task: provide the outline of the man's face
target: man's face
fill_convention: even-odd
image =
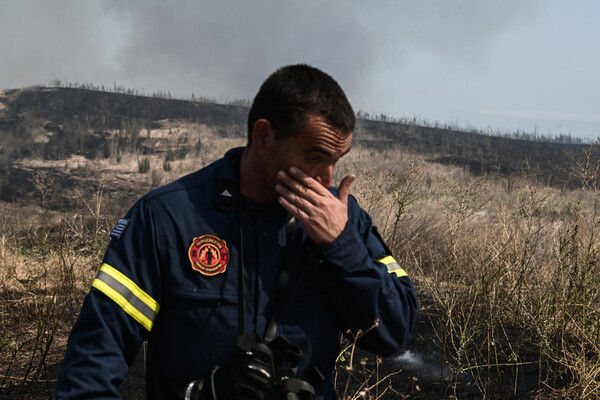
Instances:
[[[321,184],[325,189],[332,185],[334,167],[338,160],[350,150],[352,138],[352,134],[345,134],[340,130],[330,125],[321,116],[312,116],[307,119],[296,134],[282,140],[274,139],[267,149],[270,158],[265,161],[268,186],[274,191],[275,184],[279,182],[276,176],[278,171],[282,170],[286,171],[292,166],[298,168]]]

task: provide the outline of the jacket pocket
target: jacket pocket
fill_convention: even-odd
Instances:
[[[237,293],[223,293],[204,291],[190,291],[174,290],[169,293],[168,298],[161,310],[156,328],[153,346],[160,350],[156,353],[160,359],[159,364],[164,366],[164,374],[168,375],[170,380],[184,382],[208,375],[215,366],[223,364],[232,354],[237,334]]]

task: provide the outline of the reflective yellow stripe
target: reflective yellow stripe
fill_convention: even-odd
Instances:
[[[93,282],[92,286],[98,289],[120,306],[128,314],[148,330],[150,331],[160,308],[159,304],[155,300],[142,290],[132,281],[120,272],[109,265],[105,263],[101,267],[97,277]]]
[[[404,269],[400,268],[392,270],[390,270],[387,272],[396,274],[397,277],[401,277],[408,276],[408,275]]]
[[[408,276],[404,269],[400,267],[400,266],[395,259],[391,256],[387,256],[377,260],[378,261],[386,265],[387,268],[389,273],[394,273],[398,277]]]
[[[395,259],[391,256],[387,256],[380,259],[378,259],[378,261],[386,265],[392,264],[393,263],[397,263]]]
[[[100,270],[105,272],[111,276],[122,284],[130,290],[136,297],[144,302],[149,307],[155,312],[159,312],[159,305],[154,299],[141,289],[131,280],[119,271],[114,268],[108,264],[104,263]]]

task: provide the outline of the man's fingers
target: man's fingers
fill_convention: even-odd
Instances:
[[[291,214],[299,220],[301,221],[305,220],[309,217],[308,216],[299,206],[294,204],[284,197],[280,196],[278,200],[281,205]]]
[[[306,208],[311,204],[310,201],[303,197],[302,193],[297,193],[291,190],[286,186],[282,184],[276,184],[276,191],[282,196],[280,197],[285,199],[288,204],[293,204],[299,208]]]
[[[297,168],[292,167],[287,171],[279,171],[277,175],[279,182],[275,187],[280,196],[278,202],[303,224],[310,239],[319,246],[331,243],[339,236],[346,226],[348,218],[347,203],[350,187],[356,176],[352,174],[345,177],[340,184],[337,198],[317,181]]]
[[[292,197],[290,192],[297,194],[299,198],[309,200],[313,205],[317,203],[319,196],[331,196],[329,191],[308,175],[296,168],[292,167],[289,172],[279,171],[278,178],[289,190],[289,192],[285,192],[279,188],[277,189],[280,194],[285,194],[288,199]],[[345,204],[347,204],[347,199],[352,184],[356,178],[356,175],[351,174],[344,177],[339,185],[337,198]]]
[[[352,174],[344,177],[341,182],[338,191],[338,199],[344,203],[345,204],[347,204],[347,199],[350,192],[350,189],[352,184],[356,178],[356,175]]]
[[[281,184],[285,186],[291,192],[295,194],[300,198],[304,199],[314,205],[317,204],[319,196],[325,196],[330,193],[313,179],[296,168],[294,176],[290,173],[286,173],[285,171],[279,171],[277,176]],[[290,197],[288,193],[285,193],[278,189],[277,189],[280,194],[285,194]]]

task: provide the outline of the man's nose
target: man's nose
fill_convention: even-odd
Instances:
[[[328,188],[332,185],[333,177],[334,165],[329,165],[320,170],[316,177],[315,178],[320,184],[326,188]]]

